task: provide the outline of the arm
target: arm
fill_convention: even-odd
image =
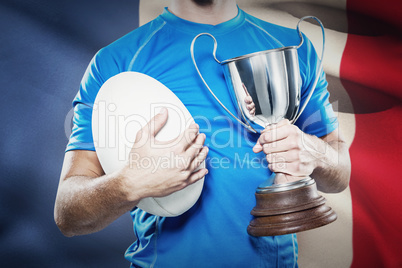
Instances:
[[[124,188],[121,174],[117,172],[109,175],[104,175],[103,170],[98,160],[96,153],[92,151],[76,150],[66,152],[62,170],[55,204],[54,215],[56,223],[64,235],[69,236],[85,234],[95,232],[104,228],[116,219],[131,209],[137,204],[139,200],[129,200]]]
[[[267,127],[262,133],[257,143],[252,150],[257,153],[264,150],[270,169],[274,172],[278,172],[286,174],[283,180],[275,182],[280,183],[300,179],[309,175],[316,180],[317,186],[320,191],[333,193],[342,191],[348,186],[351,166],[349,156],[348,147],[343,139],[342,139],[338,130],[336,130],[321,138],[303,133],[297,126],[290,124],[288,120],[283,120],[277,124]]]
[[[75,150],[66,153],[57,194],[54,213],[56,223],[62,232],[67,236],[87,234],[101,230],[111,223],[121,215],[135,207],[142,198],[149,197],[158,197],[165,196],[182,189],[204,177],[207,172],[206,169],[195,170],[206,157],[209,148],[203,146],[205,139],[205,134],[198,134],[198,126],[194,124],[187,129],[177,142],[173,141],[174,146],[151,146],[156,143],[165,144],[155,140],[155,136],[167,121],[167,110],[157,115],[137,134],[135,142],[130,154],[134,154],[144,157],[156,158],[161,157],[168,157],[172,152],[186,160],[167,168],[154,170],[153,168],[146,169],[132,165],[128,162],[125,167],[111,174],[105,175],[95,152]],[[136,144],[143,144],[137,147]]]
[[[348,187],[351,173],[351,165],[348,146],[341,136],[338,129],[320,138],[306,134],[312,145],[314,145],[313,150],[309,149],[316,160],[316,164],[311,177],[316,180],[317,186],[319,190],[329,193],[334,192],[340,192]]]

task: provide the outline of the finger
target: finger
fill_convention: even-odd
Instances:
[[[301,149],[302,141],[300,135],[301,131],[296,127],[292,125],[278,129],[276,131],[268,132],[261,134],[259,141],[260,145],[263,147],[263,151],[267,154],[268,153],[286,151],[293,149]]]
[[[174,147],[174,152],[180,154],[186,151],[195,141],[195,140],[198,136],[199,127],[198,125],[194,123],[189,126],[184,132],[180,133],[178,137],[171,140],[165,141],[160,141],[156,139],[153,140],[154,144],[166,147],[167,146],[171,147],[173,149]],[[197,148],[200,149],[202,148],[202,145]]]
[[[250,111],[254,109],[255,108],[255,104],[253,103],[246,105],[246,108]]]
[[[242,86],[247,96],[251,96],[250,95],[244,83],[242,83]]]
[[[258,153],[262,151],[263,149],[262,145],[260,143],[258,139],[257,141],[253,148],[252,149],[254,153]]]
[[[203,147],[205,140],[206,137],[204,133],[199,133],[196,138],[191,145],[187,148],[186,153],[187,156],[191,159],[193,159],[200,151]]]
[[[168,110],[164,107],[162,107],[159,113],[152,118],[150,120],[147,124],[147,125],[142,128],[141,131],[151,136],[151,137],[155,137],[157,133],[161,130],[166,123],[168,118]]]
[[[178,137],[179,140],[178,145],[180,148],[180,149],[184,151],[188,149],[187,148],[193,144],[195,140],[198,136],[199,128],[198,124],[194,124],[196,123],[192,124]]]
[[[244,98],[244,102],[247,104],[249,104],[253,103],[252,97],[251,96],[247,96]]]
[[[187,180],[188,184],[189,185],[194,183],[205,177],[208,173],[208,170],[205,168],[203,168],[195,172],[191,173]]]
[[[268,126],[262,131],[260,136],[257,142],[253,148],[253,151],[256,153],[261,152],[263,148],[262,147],[264,144],[273,142],[284,139],[289,136],[296,127],[290,124],[290,122],[286,119],[280,121],[280,122],[276,124],[272,124]]]
[[[300,159],[298,150],[291,150],[289,151],[273,153],[268,153],[266,156],[268,163],[287,163],[297,161]]]
[[[263,145],[263,144],[270,143],[285,139],[293,134],[297,131],[297,128],[292,125],[283,125],[282,127],[278,127],[269,131],[265,130],[262,132],[259,138],[259,142]]]
[[[209,150],[209,148],[205,146],[205,147],[202,148],[198,155],[196,155],[192,161],[190,166],[190,170],[192,171],[197,169],[200,165],[206,158]]]
[[[255,108],[254,108],[250,110],[249,113],[250,115],[254,116],[255,114]]]
[[[263,151],[267,154],[268,153],[284,151],[282,148],[283,147],[282,142],[284,140],[289,136],[289,131],[286,129],[278,129],[276,130],[263,132],[260,136],[256,144],[254,145],[253,150],[256,153]],[[275,150],[278,145],[278,144],[282,146],[278,149],[280,150]]]
[[[297,140],[288,138],[277,141],[263,144],[262,147],[262,151],[266,154],[278,153],[283,152],[287,152],[293,150],[299,150],[299,144]]]

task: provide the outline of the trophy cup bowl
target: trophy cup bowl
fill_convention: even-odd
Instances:
[[[275,124],[285,118],[294,123],[303,111],[312,95],[321,73],[322,65],[320,61],[319,72],[302,106],[300,105],[301,99],[301,82],[297,50],[303,43],[303,37],[299,29],[299,23],[308,18],[313,18],[321,25],[323,36],[323,48],[321,59],[324,53],[325,37],[324,28],[321,22],[315,17],[308,16],[301,18],[297,26],[297,30],[301,40],[300,45],[277,48],[253,53],[219,62],[216,56],[217,43],[215,37],[208,33],[201,33],[194,38],[191,47],[191,53],[194,65],[200,77],[209,91],[214,97],[229,114],[250,131],[260,133],[266,126]],[[257,187],[255,195],[256,205],[251,212],[254,217],[247,229],[250,236],[268,236],[288,234],[307,230],[319,227],[335,221],[337,217],[335,212],[325,204],[325,198],[318,194],[315,181],[310,177],[287,183],[272,184],[276,177],[285,175],[272,173],[270,178]],[[240,119],[225,107],[215,95],[203,78],[197,66],[194,56],[194,44],[197,38],[203,35],[210,36],[214,41],[213,57],[223,68],[228,87],[233,101],[236,105]]]

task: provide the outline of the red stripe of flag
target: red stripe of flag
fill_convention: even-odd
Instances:
[[[402,125],[402,37],[401,33],[402,25],[402,4],[400,0],[375,1],[355,0],[348,0],[347,5],[348,13],[349,33],[341,64],[340,74],[345,88],[349,93],[355,110],[356,132],[350,151],[352,162],[352,174],[350,186],[352,196],[353,214],[353,268],[368,267],[402,267],[402,193],[401,157]]]

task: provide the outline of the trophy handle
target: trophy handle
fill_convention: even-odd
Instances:
[[[301,39],[301,40],[300,44],[296,47],[299,48],[303,44],[304,40],[302,33],[300,30],[299,26],[301,22],[307,19],[313,19],[317,21],[320,25],[322,31],[322,35],[323,43],[321,57],[318,69],[318,73],[312,86],[312,88],[309,93],[303,105],[299,111],[298,114],[291,122],[292,123],[296,122],[296,121],[299,117],[306,107],[306,106],[311,98],[313,93],[314,93],[316,85],[318,81],[322,71],[322,63],[324,55],[325,43],[325,34],[324,27],[322,23],[317,17],[313,16],[305,16],[300,19],[297,25],[297,31]]]
[[[208,33],[201,33],[194,37],[194,38],[191,44],[191,46],[190,50],[193,63],[196,69],[198,74],[206,87],[211,94],[215,99],[226,111],[228,113],[238,122],[245,127],[251,131],[255,133],[256,133],[256,131],[248,125],[243,122],[231,112],[229,110],[219,99],[213,92],[206,82],[201,73],[197,65],[194,54],[194,49],[195,41],[201,36],[206,35],[210,37],[214,40],[213,57],[217,63],[221,64],[221,62],[216,58],[217,42],[215,38],[212,34]]]

